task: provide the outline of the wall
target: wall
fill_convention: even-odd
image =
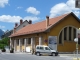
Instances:
[[[49,34],[47,35],[50,36],[57,36],[57,41],[58,43],[58,39],[60,31],[66,26],[73,26],[77,28],[79,28],[80,27],[80,23],[71,15],[67,17],[66,18],[56,25],[55,24],[54,28],[51,29]],[[69,42],[71,41],[64,41],[63,44],[58,44],[58,46],[57,47],[59,52],[74,52],[72,51],[76,50],[76,46],[75,48],[76,45],[74,41],[73,39],[73,41]],[[79,45],[79,47],[80,47],[80,46]]]
[[[24,21],[23,23],[16,28],[16,32],[17,31],[30,23],[26,22],[28,21]]]
[[[57,36],[57,44],[58,42],[58,37],[61,30],[66,26],[73,26],[77,28],[79,28],[80,27],[80,23],[73,17],[75,16],[70,15],[67,17],[63,20],[62,20],[52,28],[51,27],[50,32],[45,33],[47,32],[44,33],[40,33],[27,35],[23,36],[15,37],[17,39],[22,38],[26,38],[35,37],[36,39],[34,40],[37,40],[36,45],[38,44],[39,36],[43,36],[43,45],[48,45],[48,36]],[[64,41],[64,43],[62,44],[58,44],[57,48],[59,52],[74,52],[72,51],[76,50],[76,45],[74,41],[73,39],[73,41],[69,42],[71,41]],[[80,49],[80,44],[79,46],[79,51]]]

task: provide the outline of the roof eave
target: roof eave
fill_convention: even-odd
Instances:
[[[78,17],[72,12],[71,13],[67,15],[56,23],[47,28],[45,31],[50,31],[50,29],[63,20],[71,14],[76,18],[79,23],[80,23],[80,21]]]
[[[43,31],[36,32],[24,34],[21,34],[13,36],[8,36],[10,37],[14,37],[26,35],[33,34],[44,32],[47,30],[43,30]]]

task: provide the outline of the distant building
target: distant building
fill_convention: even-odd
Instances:
[[[15,26],[13,30],[13,33],[16,32],[24,27],[29,24],[32,24],[32,21],[30,19],[29,22],[26,20],[25,19],[24,23],[22,19],[20,19],[20,25],[17,24],[19,23],[15,23]]]
[[[1,37],[2,38],[10,36],[13,32],[13,30],[8,31],[10,30],[8,30],[5,32],[4,33]]]
[[[20,21],[20,25],[17,24],[19,23],[15,23],[15,26],[13,30],[9,30],[11,31],[7,30],[1,37],[1,38],[8,37],[13,33],[14,33],[14,30],[15,28],[15,31],[17,31],[29,24],[33,23],[32,22],[30,19],[29,22],[26,20],[23,22],[22,18]]]

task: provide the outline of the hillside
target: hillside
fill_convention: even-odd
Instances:
[[[0,37],[4,34],[4,30],[3,32],[0,28]]]

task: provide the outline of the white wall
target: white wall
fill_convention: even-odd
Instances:
[[[24,22],[16,28],[16,31],[20,30],[20,29],[29,24],[26,20],[25,22]]]

